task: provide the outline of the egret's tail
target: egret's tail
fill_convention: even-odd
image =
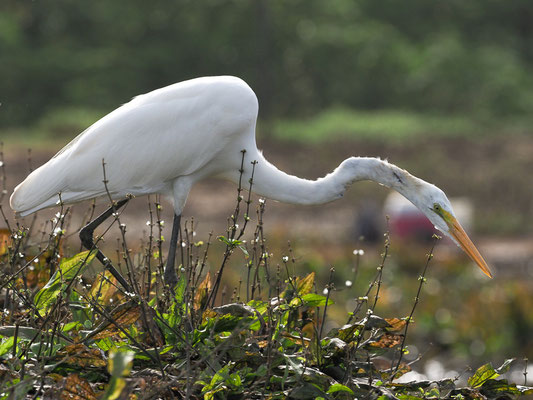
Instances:
[[[55,205],[59,201],[59,197],[63,184],[58,177],[58,166],[51,160],[33,172],[21,183],[15,188],[10,198],[10,206],[18,215],[25,216],[41,209]]]

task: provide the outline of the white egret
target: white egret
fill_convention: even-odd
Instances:
[[[357,181],[372,180],[397,191],[419,208],[435,226],[463,249],[487,276],[492,277],[488,266],[459,223],[445,194],[437,187],[413,176],[403,169],[378,158],[352,157],[345,160],[332,172],[324,177],[313,181],[286,174],[267,161],[256,147],[255,129],[258,112],[258,100],[252,89],[242,80],[235,77],[224,76],[197,78],[168,86],[136,97],[96,122],[68,144],[45,164],[31,173],[14,191],[10,199],[10,206],[22,216],[56,205],[60,192],[62,201],[67,204],[107,195],[103,182],[102,160],[104,159],[108,190],[113,199],[119,200],[114,209],[121,207],[127,200],[128,195],[161,194],[172,200],[175,213],[170,251],[165,272],[165,280],[172,285],[177,279],[174,262],[181,215],[190,189],[200,179],[216,176],[238,183],[243,149],[246,161],[242,179],[248,180],[251,175],[251,161],[256,161],[252,190],[262,196],[284,202],[298,204],[321,204],[340,198],[348,186]],[[112,213],[112,208],[81,230],[80,235],[85,247],[94,246],[92,236],[94,228]],[[99,252],[99,258],[112,272],[117,273],[106,258]]]

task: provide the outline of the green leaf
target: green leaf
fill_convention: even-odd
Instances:
[[[187,280],[184,276],[180,276],[176,285],[174,289],[175,299],[176,303],[181,304],[184,302],[184,298],[186,289]]]
[[[247,305],[238,303],[230,303],[218,307],[212,308],[216,313],[222,315],[227,315],[229,314],[235,317],[247,317],[255,315],[255,310],[251,307]]]
[[[256,310],[259,314],[263,315],[267,312],[268,308],[268,303],[264,301],[258,300],[251,300],[246,304]]]
[[[209,383],[207,384],[203,381],[197,381],[196,384],[203,384],[202,393],[204,395],[204,399],[213,399],[215,394],[216,393],[225,389],[223,384],[226,380],[230,378],[229,372],[233,364],[229,363],[218,370],[214,375]]]
[[[488,380],[497,378],[499,375],[494,369],[490,363],[489,363],[482,366],[477,369],[473,376],[468,379],[468,384],[470,387],[477,388],[481,386]]]
[[[249,259],[249,253],[246,248],[242,245],[239,245],[238,248],[243,252],[247,259],[248,257]]]
[[[236,316],[229,314],[225,314],[217,318],[215,323],[213,327],[213,332],[216,333],[227,332],[231,332],[239,326],[242,328],[241,324],[243,324],[246,322],[251,322],[251,317],[244,317]]]
[[[134,357],[134,351],[115,350],[110,350],[108,365],[108,370],[111,375],[110,383],[102,400],[114,400],[119,398],[123,390],[126,386],[126,382],[124,378],[130,374],[132,366],[132,362]]]
[[[366,321],[365,325],[366,329],[379,329],[386,328],[391,326],[385,319],[378,316],[374,314],[373,314],[368,317],[367,323]]]
[[[454,379],[442,379],[444,380],[437,381],[438,389],[439,387],[440,396],[443,398],[448,398],[450,393],[456,388]]]
[[[60,292],[64,291],[67,287],[68,283],[78,275],[82,273],[86,266],[90,263],[97,253],[96,251],[84,251],[73,256],[62,260],[58,268],[48,282],[35,296],[34,302],[39,313],[46,314],[50,309],[60,295]]]
[[[227,381],[227,383],[231,385],[235,388],[240,388],[242,385],[242,381],[240,376],[236,373],[232,373],[228,378],[226,381]]]
[[[128,376],[131,370],[134,353],[133,351],[116,350],[112,350],[109,355],[108,370],[112,377],[121,377]]]
[[[175,337],[175,333],[171,328],[181,327],[182,319],[186,311],[186,304],[185,299],[187,283],[187,280],[183,274],[181,274],[174,288],[174,299],[169,308],[167,313],[162,314],[162,317],[171,329],[170,329],[164,325],[166,324],[160,325],[163,332],[165,332],[165,337],[167,341],[174,342]]]
[[[326,398],[328,396],[316,386],[308,382],[304,382],[304,383],[294,389],[290,393],[290,398],[297,399],[313,399],[317,397],[322,397]]]
[[[234,248],[238,246],[243,244],[244,243],[240,240],[236,239],[226,238],[227,237],[220,235],[222,236],[218,236],[217,239],[222,242],[228,246],[232,248]]]
[[[0,345],[0,357],[5,355],[6,354],[11,351],[14,345],[14,337],[8,337],[10,338],[6,338]]]
[[[225,236],[221,235],[217,237],[217,241],[218,240],[228,245],[229,245],[229,241]]]
[[[301,357],[293,355],[289,356],[290,355],[285,355],[284,357],[287,362],[287,367],[298,375],[302,375],[304,372],[305,366]]]
[[[334,303],[331,299],[327,299],[325,296],[317,294],[311,293],[309,293],[302,296],[302,300],[304,301],[304,305],[308,307],[321,307],[326,305],[326,299],[327,301],[327,305],[330,305]]]
[[[19,326],[17,335],[19,339],[26,340],[35,340],[36,337],[42,334],[41,330],[36,328]],[[11,337],[15,335],[16,327],[14,326],[4,326],[0,328],[0,335],[5,336]]]
[[[337,329],[336,328],[327,334],[330,336],[335,337],[347,343],[351,342],[356,339],[359,335],[361,330],[363,329],[363,325],[358,323],[354,324],[347,324]]]
[[[433,398],[437,399],[441,398],[440,393],[438,389],[438,388],[433,387],[435,388],[431,388],[428,392],[425,393],[425,397],[428,398]]]
[[[43,342],[49,342],[51,339],[51,334],[45,331],[31,327],[19,326],[18,328],[17,337],[18,341],[33,341],[32,349],[37,349],[37,353],[40,346],[43,346]],[[11,339],[15,336],[16,326],[4,326],[0,328],[0,335],[5,336]],[[54,340],[54,349],[60,348],[69,344],[69,342],[61,338],[55,337]],[[5,344],[0,345],[0,356],[6,353],[5,349],[8,348],[8,349],[12,348],[12,344]],[[78,326],[77,321],[73,325]]]
[[[516,384],[509,384],[507,380],[503,379],[499,380],[490,379],[485,381],[480,390],[481,393],[490,398],[502,398],[504,394],[513,395],[520,395],[521,391],[517,388]]]
[[[353,395],[354,393],[350,388],[344,385],[338,383],[334,383],[336,384],[331,385],[327,392],[327,394],[331,394],[339,392],[346,392]]]
[[[30,350],[36,355],[41,355],[45,348],[48,356],[53,356],[59,351],[65,347],[65,343],[55,343],[50,347],[48,340],[42,340],[39,342],[37,342],[30,345]],[[48,365],[47,368],[49,368],[54,369]]]

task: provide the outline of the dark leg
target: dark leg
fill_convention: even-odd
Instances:
[[[172,290],[178,282],[178,278],[175,267],[175,261],[177,245],[180,228],[181,215],[175,215],[174,216],[172,230],[170,245],[169,251],[167,259],[167,263],[164,272],[164,281]]]
[[[129,285],[124,278],[112,264],[109,259],[107,259],[101,251],[97,249],[93,239],[93,235],[95,228],[102,224],[105,220],[129,201],[129,199],[124,199],[117,202],[116,205],[112,206],[80,230],[79,236],[83,246],[89,250],[96,249],[97,251],[96,257],[104,266],[117,280],[124,288],[128,292],[132,292]]]

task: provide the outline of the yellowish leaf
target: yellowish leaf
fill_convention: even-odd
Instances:
[[[76,374],[72,374],[65,378],[63,384],[63,388],[60,395],[60,400],[97,400],[96,394],[94,392],[88,381],[82,378]]]
[[[122,331],[119,328],[127,329],[133,324],[137,322],[141,314],[141,310],[139,306],[135,306],[127,308],[120,308],[112,313],[111,318],[116,323],[106,322],[106,325],[102,326],[99,328],[101,331],[93,336],[92,337],[93,340],[97,340],[113,336],[118,334]]]
[[[79,366],[84,367],[106,367],[106,361],[102,357],[101,352],[97,349],[91,349],[83,344],[79,343],[77,344],[69,345],[62,349],[63,350],[58,351],[57,356],[65,359],[64,362],[69,365]]]
[[[385,318],[385,321],[391,326],[386,328],[388,332],[389,331],[392,332],[396,332],[401,330],[404,329],[405,325],[406,325],[406,321],[405,319],[393,318]]]
[[[92,285],[91,290],[91,294],[96,301],[101,304],[105,305],[109,304],[109,300],[117,293],[117,283],[116,279],[110,272],[106,270],[103,274],[99,274],[96,279]]]
[[[402,339],[402,336],[394,334],[384,333],[378,341],[370,343],[370,346],[374,347],[383,348],[391,348],[396,346],[401,343]]]
[[[300,296],[310,293],[312,291],[315,279],[315,272],[311,272],[304,278],[297,278],[296,283],[297,291]]]
[[[199,285],[196,291],[194,299],[194,308],[198,310],[203,308],[205,305],[206,300],[207,302],[208,295],[212,285],[211,280],[211,275],[208,271],[203,281]]]
[[[0,255],[7,253],[7,251],[9,244],[11,236],[11,232],[7,228],[3,228],[1,229],[0,230]]]

